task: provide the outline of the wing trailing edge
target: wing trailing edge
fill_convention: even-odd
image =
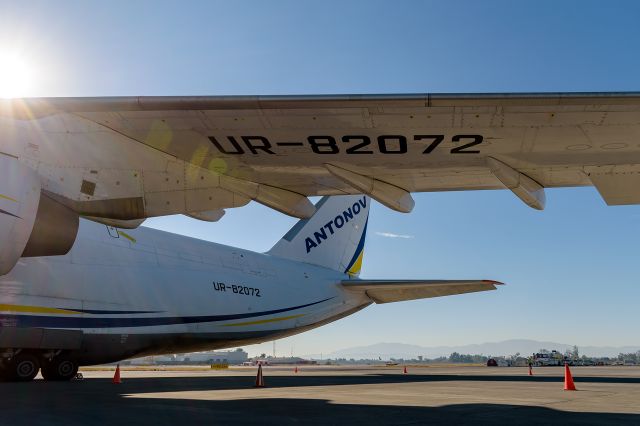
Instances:
[[[377,304],[445,296],[468,293],[492,290],[496,290],[498,285],[504,285],[501,282],[489,280],[344,280],[340,283],[343,287],[351,291],[365,292],[368,297]]]

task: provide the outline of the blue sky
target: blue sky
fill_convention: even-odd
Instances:
[[[640,2],[552,1],[520,2],[508,1],[272,1],[267,2],[55,1],[0,2],[0,50],[17,49],[36,70],[28,96],[277,94],[432,92],[606,91],[640,90]],[[278,342],[278,353],[325,353],[348,346],[391,341],[428,345],[475,343],[513,338],[529,338],[587,345],[638,344],[640,285],[638,255],[640,206],[607,207],[593,188],[548,190],[547,209],[542,213],[529,209],[507,191],[417,194],[415,212],[405,216],[377,205],[372,209],[363,276],[373,278],[493,278],[509,284],[497,292],[375,306],[331,325]],[[181,216],[149,220],[150,226],[259,251],[268,249],[295,221],[254,203],[247,208],[230,211],[220,223],[204,224]],[[272,351],[269,344],[249,348],[251,352]],[[402,234],[412,238],[389,238],[378,233]]]

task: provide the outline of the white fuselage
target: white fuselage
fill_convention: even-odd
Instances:
[[[81,364],[113,361],[137,355],[226,347],[259,342],[297,333],[342,317],[368,305],[371,301],[361,293],[351,293],[338,284],[348,275],[325,268],[194,239],[146,228],[124,232],[82,219],[76,243],[68,255],[55,257],[23,258],[10,273],[0,278],[0,328],[17,327],[24,329],[68,330],[81,335],[79,347],[74,349]],[[43,348],[55,348],[55,343],[45,342]]]

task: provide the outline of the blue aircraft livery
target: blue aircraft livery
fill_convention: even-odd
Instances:
[[[356,202],[350,207],[324,225],[319,230],[314,232],[313,236],[309,236],[305,238],[306,252],[308,253],[313,249],[332,236],[337,230],[342,228],[347,223],[362,212],[367,206],[367,197],[364,197]]]

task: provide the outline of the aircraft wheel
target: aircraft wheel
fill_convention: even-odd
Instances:
[[[76,376],[79,367],[77,363],[71,359],[64,357],[55,357],[53,360],[42,366],[41,372],[44,379],[48,381],[68,381],[72,379]]]
[[[10,376],[9,366],[7,362],[5,360],[1,366],[0,364],[0,382],[7,381],[9,381],[11,377]]]
[[[7,378],[14,381],[27,382],[33,380],[37,374],[40,367],[39,359],[34,355],[29,353],[21,353],[15,357],[6,367]]]

